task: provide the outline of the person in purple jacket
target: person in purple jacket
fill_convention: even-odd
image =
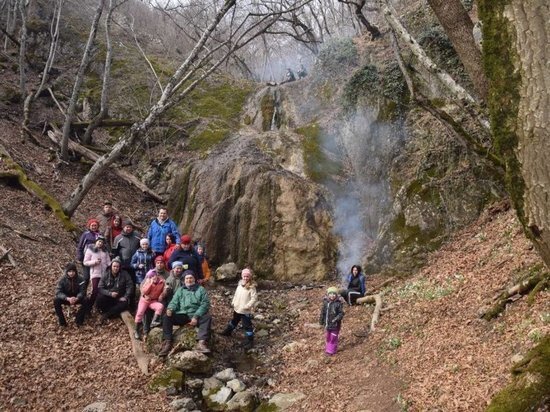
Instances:
[[[99,230],[99,222],[96,218],[92,218],[87,221],[86,229],[82,234],[77,245],[76,252],[76,261],[82,265],[84,259],[85,253],[87,249],[94,246],[97,239],[101,234]],[[85,291],[87,290],[90,279],[90,268],[86,266],[83,266],[82,276],[83,276],[85,283]]]

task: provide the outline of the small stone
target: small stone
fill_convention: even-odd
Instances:
[[[227,382],[236,378],[236,374],[233,368],[228,368],[214,375],[215,378],[220,380],[224,382]]]
[[[216,391],[220,388],[224,386],[223,382],[213,377],[211,377],[204,380],[204,382],[202,392],[203,397],[207,396],[211,393]]]
[[[524,356],[522,354],[516,353],[518,354],[513,355],[511,359],[511,363],[513,364],[517,364],[524,360]]]
[[[94,403],[87,405],[83,410],[83,412],[102,412],[106,411],[107,407],[107,404],[104,402],[94,402]]]
[[[236,393],[244,391],[246,389],[246,385],[241,381],[238,379],[232,379],[226,383],[226,386],[230,388]]]
[[[222,404],[224,404],[228,402],[231,398],[233,394],[232,390],[230,388],[226,387],[222,387],[216,392],[208,396],[208,400],[207,403]]]
[[[190,388],[193,389],[201,389],[203,386],[203,380],[196,378],[197,379],[192,379],[186,380],[185,384]]]
[[[173,410],[178,411],[182,409],[188,410],[192,410],[196,408],[197,407],[194,401],[190,398],[177,398],[179,399],[174,399],[171,403],[170,401],[170,406]]]
[[[261,330],[259,330],[256,334],[257,337],[265,337],[269,335],[269,332],[267,330],[263,329]]]
[[[254,410],[257,402],[255,394],[248,390],[246,390],[235,394],[227,403],[227,411],[250,411]]]

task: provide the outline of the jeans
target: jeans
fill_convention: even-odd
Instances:
[[[173,340],[173,325],[187,325],[192,319],[185,314],[178,314],[174,313],[170,316],[164,315],[163,318],[163,335],[165,340]],[[212,318],[208,313],[198,318],[198,332],[197,336],[198,340],[208,340],[210,333]]]

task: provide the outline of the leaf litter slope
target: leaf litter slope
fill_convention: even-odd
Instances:
[[[280,335],[257,339],[260,359],[254,373],[273,379],[261,390],[264,397],[279,392],[303,392],[307,396],[291,410],[397,411],[406,408],[413,410],[482,410],[491,396],[509,381],[510,358],[517,353],[523,353],[535,344],[537,336],[547,332],[550,307],[547,291],[540,292],[531,306],[524,298],[515,302],[500,318],[488,323],[478,319],[478,312],[501,288],[514,284],[519,272],[541,262],[525,238],[512,210],[486,213],[476,222],[431,256],[428,264],[417,275],[393,283],[384,289],[384,303],[389,309],[383,313],[376,331],[366,337],[362,335],[370,323],[372,307],[348,307],[342,330],[340,352],[333,358],[323,356],[323,331],[312,326],[317,320],[323,289],[303,290],[299,288],[281,291],[260,291],[263,299],[283,299],[298,316],[282,328]],[[0,244],[11,249],[18,266],[13,268],[3,262],[0,267],[4,298],[0,300],[0,366],[0,404],[2,409],[76,410],[98,400],[106,401],[110,410],[169,410],[164,394],[147,392],[148,378],[141,375],[131,352],[128,333],[121,321],[114,321],[104,328],[98,327],[96,317],[78,331],[73,325],[63,331],[57,327],[52,305],[55,283],[65,262],[73,260],[75,241],[40,202],[18,188],[2,185],[0,201]],[[16,122],[6,115],[0,120],[4,133],[0,140],[30,176],[61,199],[66,198],[87,169],[81,165],[62,166],[58,179],[48,158],[47,143],[41,150],[28,143],[21,145]],[[98,213],[104,198],[112,199],[120,210],[144,225],[155,215],[156,205],[143,199],[137,191],[120,182],[114,175],[107,175],[89,194],[73,219],[82,229],[87,218]],[[218,304],[214,313],[218,326],[225,322],[229,308]],[[372,291],[384,280],[376,277],[368,283]],[[30,235],[34,240],[22,237],[11,229]],[[222,301],[215,295],[214,302]]]

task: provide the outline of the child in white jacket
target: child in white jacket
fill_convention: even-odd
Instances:
[[[232,302],[233,310],[233,317],[226,327],[220,334],[224,336],[230,336],[232,332],[237,326],[240,321],[242,321],[246,339],[243,345],[244,350],[247,350],[253,348],[254,334],[252,320],[252,313],[257,300],[256,284],[253,280],[251,269],[246,268],[242,270],[241,279],[237,287]]]

